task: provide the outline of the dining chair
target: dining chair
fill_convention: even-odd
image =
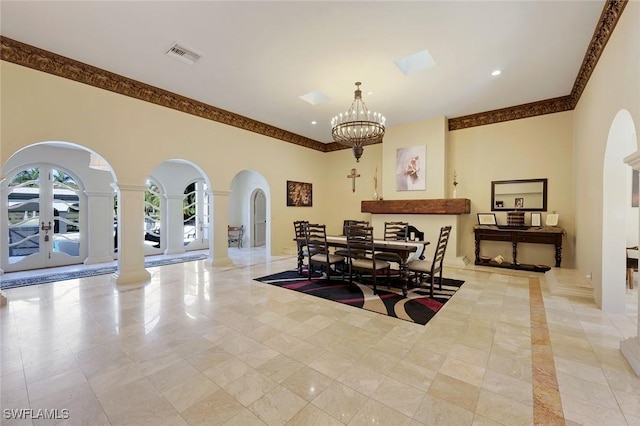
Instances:
[[[440,289],[442,289],[442,273],[443,261],[452,227],[450,226],[445,226],[440,229],[440,232],[437,245],[435,251],[433,261],[423,260],[415,260],[408,263],[407,266],[408,271],[414,273],[418,280],[418,284],[421,285],[424,283],[423,276],[427,274],[430,287],[430,297],[433,298],[433,292],[436,281],[438,284]]]
[[[386,241],[407,241],[409,236],[408,232],[409,226],[408,222],[398,221],[389,221],[385,222],[384,239]],[[388,262],[397,264],[399,273],[402,268],[402,257],[396,253],[381,251],[376,254],[376,259],[384,260]],[[391,277],[391,268],[389,268],[387,278],[388,284],[390,287]]]
[[[295,235],[295,239],[297,247],[298,259],[298,273],[302,275],[302,270],[304,258],[307,257],[308,259],[308,250],[306,246],[305,227],[310,222],[302,220],[293,222]]]
[[[378,271],[387,270],[387,277],[390,264],[386,261],[377,259],[374,247],[373,227],[366,226],[351,226],[347,228],[347,261],[349,272],[349,282],[353,284],[353,272],[370,272],[372,276],[374,294],[377,294],[377,279]]]
[[[321,265],[325,270],[329,280],[332,271],[331,267],[340,264],[344,264],[345,258],[340,255],[330,253],[329,247],[327,243],[326,232],[326,225],[322,224],[314,224],[304,223],[306,245],[308,252],[308,279],[311,280],[313,268],[313,264]]]
[[[343,223],[343,235],[347,236],[347,228],[351,226],[358,226],[363,227],[369,226],[369,222],[368,221],[360,220],[344,220]],[[348,250],[345,248],[339,248],[341,249],[336,249],[335,253],[342,256],[347,257],[348,255]]]
[[[238,248],[242,248],[242,242],[244,231],[244,225],[239,226],[228,226],[228,247],[231,247],[232,244],[236,244]]]

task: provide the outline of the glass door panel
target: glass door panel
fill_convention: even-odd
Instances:
[[[157,184],[151,180],[147,180],[147,188],[145,192],[144,209],[145,209],[144,216],[145,236],[144,234],[145,246],[145,254],[157,254],[161,252],[161,197],[160,190]]]
[[[40,204],[40,168],[35,167],[18,172],[11,180],[8,186],[8,209],[9,263],[16,263],[31,255],[36,255],[40,253]]]
[[[53,241],[53,251],[57,253],[63,253],[70,256],[79,256],[80,250],[80,207],[79,186],[71,176],[63,171],[54,169],[52,172],[53,196],[53,212],[54,218]]]
[[[66,172],[42,164],[21,171],[11,177],[8,186],[6,205],[7,209],[8,258],[4,269],[8,272],[74,264],[81,262],[80,251],[81,214],[80,189],[76,181]]]

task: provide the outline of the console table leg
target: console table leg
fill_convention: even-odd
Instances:
[[[562,246],[556,244],[555,257],[556,262],[555,267],[561,267],[562,250]]]
[[[512,244],[512,250],[513,260],[513,264],[516,265],[518,264],[517,259],[517,242],[514,241]]]
[[[476,239],[475,242],[475,264],[479,264],[480,262],[480,240]]]

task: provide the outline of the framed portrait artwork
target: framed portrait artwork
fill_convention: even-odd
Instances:
[[[312,184],[308,183],[293,181],[287,181],[286,193],[287,197],[287,206],[302,207],[312,207]]]
[[[519,208],[524,208],[524,198],[518,197],[516,197],[514,201],[514,206],[516,209]]]
[[[495,213],[479,213],[477,214],[478,220],[478,224],[481,225],[497,225],[496,217]]]
[[[426,145],[409,147],[397,149],[396,160],[396,191],[426,190]]]

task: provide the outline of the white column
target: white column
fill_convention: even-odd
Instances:
[[[166,229],[166,233],[163,234],[166,240],[165,254],[180,254],[185,252],[184,245],[184,232],[183,209],[183,204],[184,194],[165,194],[166,201],[165,210],[163,216],[163,225]]]
[[[640,317],[637,320],[637,325],[636,336],[622,341],[620,347],[623,354],[637,375],[640,376]],[[640,170],[640,151],[636,151],[635,153],[628,156],[624,159],[624,162],[629,165],[635,170]],[[638,298],[638,311],[640,314],[640,292]]]
[[[113,207],[114,192],[91,192],[85,191],[87,198],[87,209],[90,220],[86,220],[88,233],[80,233],[89,236],[82,240],[80,244],[87,244],[88,249],[86,258],[83,264],[92,264],[110,262],[114,260],[113,251],[114,232]]]
[[[144,258],[144,195],[147,185],[136,185],[116,184],[118,195],[118,261],[117,270],[113,275],[116,285],[125,289],[144,285],[149,281],[151,274],[145,269]]]
[[[210,266],[228,266],[233,264],[232,260],[228,257],[228,206],[230,191],[212,191],[210,197],[214,202],[209,206],[210,210],[210,216],[213,222],[209,227],[209,241],[214,243],[209,245],[209,257],[205,263]]]
[[[6,305],[7,304],[7,300],[1,290],[0,291],[0,306]],[[0,249],[0,254],[5,257],[6,253],[7,252],[3,251],[6,250],[6,244],[7,243],[3,244],[3,250],[1,250]],[[6,177],[4,174],[0,174],[0,185],[5,181]],[[4,194],[4,190],[5,188],[2,184],[2,187],[3,191],[0,191],[0,199],[4,199],[5,195]],[[0,268],[0,275],[1,275],[5,274],[2,268]],[[7,224],[9,220],[4,220],[5,224]],[[0,214],[0,218],[1,217],[5,218]]]

